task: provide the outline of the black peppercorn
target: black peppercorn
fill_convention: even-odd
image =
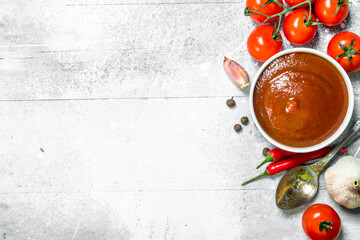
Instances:
[[[234,130],[237,132],[241,131],[242,129],[241,125],[239,124],[235,124],[234,126]]]
[[[229,107],[233,107],[237,104],[236,103],[233,99],[233,96],[232,98],[227,100],[226,103],[227,106]]]
[[[266,157],[268,152],[271,150],[268,148],[264,148],[262,152],[263,156],[265,156]]]
[[[249,120],[248,121],[248,117],[245,116],[241,118],[241,123],[245,125],[247,124]]]

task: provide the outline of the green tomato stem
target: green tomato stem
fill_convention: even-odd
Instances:
[[[275,0],[273,1],[284,8],[287,8],[285,5],[281,4],[278,0]]]
[[[310,13],[305,23],[306,26],[312,25],[316,25],[313,23],[315,22],[311,20],[311,0],[305,0],[305,1],[291,7],[286,7],[277,0],[273,0],[273,2],[283,7],[285,9],[284,10],[276,14],[270,16],[264,13],[260,12],[256,10],[251,10],[247,8],[245,10],[245,15],[247,16],[251,14],[252,13],[256,13],[266,17],[265,21],[262,23],[265,23],[271,19],[272,18],[279,17],[277,25],[275,23],[275,25],[272,37],[275,41],[280,41],[278,37],[279,31],[280,33],[281,20],[282,16],[286,13],[296,8],[305,4],[309,4],[309,10]]]
[[[337,14],[340,9],[341,6],[344,5],[348,4],[351,2],[348,0],[346,0],[344,3],[343,0],[337,0],[338,4],[337,5],[336,12],[335,10],[334,16]]]
[[[355,39],[352,39],[350,44],[349,47],[347,47],[343,45],[339,42],[338,43],[340,47],[345,51],[334,59],[336,60],[342,57],[347,57],[349,62],[351,62],[352,57],[360,51],[360,49],[358,50],[353,49],[353,44],[354,46]]]
[[[328,231],[329,229],[333,229],[332,228],[331,224],[334,224],[329,220],[321,222],[319,224],[319,230],[321,231],[323,230]]]
[[[298,7],[307,3],[309,4],[310,11],[311,13],[311,0],[306,0],[303,2],[298,4],[291,7],[286,7],[282,4],[276,0],[274,0],[274,4],[275,3],[283,7],[284,9],[284,10],[276,14],[272,15],[271,16],[260,12],[256,10],[250,10],[249,8],[247,12],[245,8],[245,15],[247,16],[251,14],[252,13],[256,13],[262,15],[266,17],[266,20],[262,23],[265,23],[271,19],[272,18],[276,17],[280,16],[279,17],[292,10]],[[311,19],[311,15],[310,13],[309,19]]]
[[[278,35],[280,30],[281,22],[282,15],[280,15],[278,21],[277,27],[276,28],[276,32],[275,30],[273,37],[272,35],[273,39],[275,39],[277,42],[278,40]]]
[[[255,13],[266,17],[265,21],[263,23],[269,22],[268,21],[272,18],[279,17],[277,25],[275,24],[274,30],[273,33],[272,38],[277,41],[282,41],[278,39],[278,35],[280,31],[281,21],[283,15],[288,12],[294,9],[307,3],[309,4],[309,10],[310,13],[306,21],[304,22],[306,26],[313,25],[319,25],[311,19],[311,0],[306,0],[298,4],[291,7],[287,7],[282,4],[277,0],[272,0],[272,2],[276,3],[284,8],[284,10],[276,14],[272,15],[271,16],[263,13],[256,10],[250,10],[249,7],[245,8],[244,12],[245,16],[249,16],[250,14]],[[264,4],[267,5],[267,4],[268,3]]]

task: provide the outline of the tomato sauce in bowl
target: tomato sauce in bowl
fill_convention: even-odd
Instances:
[[[279,143],[290,147],[301,148],[313,146],[325,141],[333,135],[343,123],[348,111],[349,101],[349,97],[348,88],[343,76],[334,64],[322,57],[308,52],[294,52],[280,56],[268,64],[262,72],[257,80],[253,94],[253,107],[256,118],[259,124],[266,134]]]

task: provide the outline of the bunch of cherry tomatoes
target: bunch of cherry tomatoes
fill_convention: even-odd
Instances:
[[[347,17],[349,10],[349,0],[284,0],[289,6],[285,6],[283,0],[246,0],[245,16],[250,16],[256,23],[269,23],[278,20],[275,26],[271,25],[261,25],[255,28],[249,36],[247,43],[248,51],[253,58],[259,61],[263,62],[282,50],[282,37],[280,33],[280,28],[282,20],[286,13],[291,12],[285,16],[283,24],[283,32],[287,40],[293,44],[298,45],[302,45],[311,41],[316,34],[318,25],[335,26],[341,23]],[[341,32],[334,36],[329,43],[328,48],[328,54],[339,62],[348,73],[360,70],[360,37],[354,33],[348,32]]]

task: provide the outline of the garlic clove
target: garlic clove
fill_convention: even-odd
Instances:
[[[325,176],[326,183],[327,189],[337,203],[351,209],[355,208],[360,207],[360,159],[357,159],[350,156],[346,156],[342,158],[335,164],[326,171]]]
[[[234,61],[229,59],[228,58],[224,56],[223,66],[225,71],[229,77],[233,82],[236,85],[242,89],[243,89],[249,86],[249,79],[248,74],[244,68],[241,65]]]

